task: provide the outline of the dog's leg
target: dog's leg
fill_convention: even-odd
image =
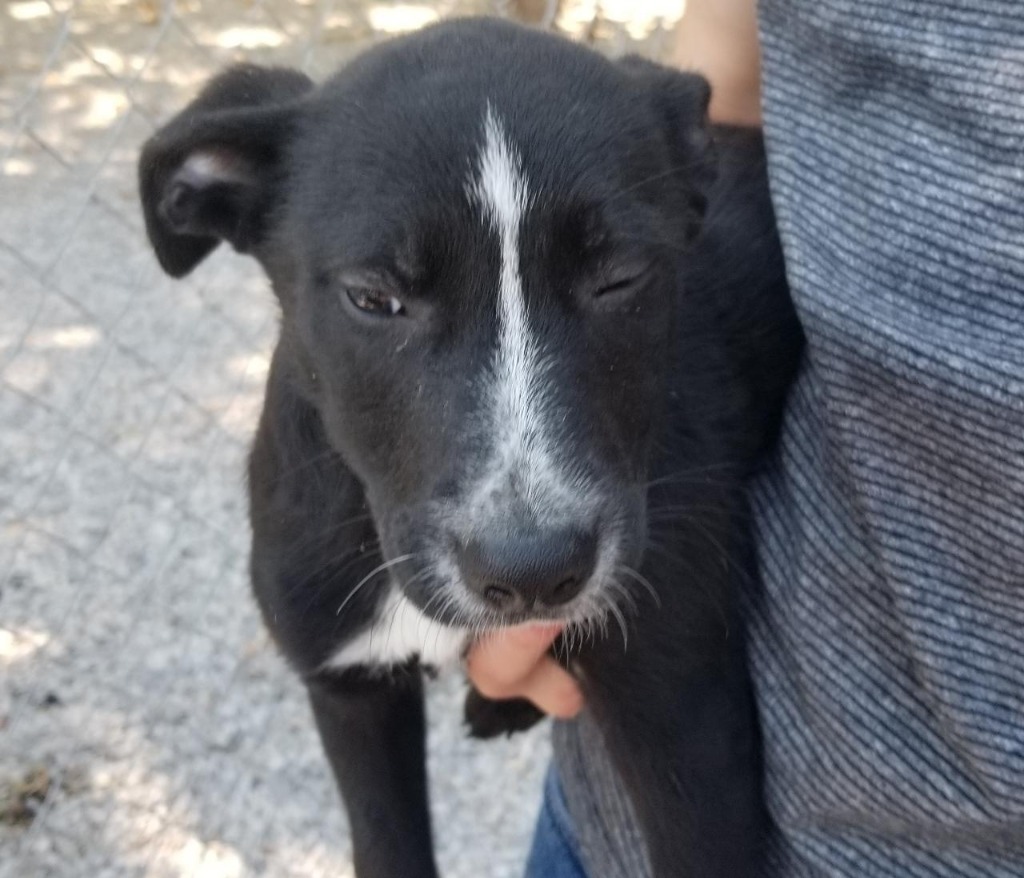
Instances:
[[[641,572],[656,594],[637,595],[638,611],[630,620],[628,647],[611,638],[577,658],[585,700],[603,735],[613,763],[634,806],[646,840],[654,875],[658,878],[749,878],[758,874],[766,820],[761,794],[760,750],[752,688],[747,671],[742,629],[733,601],[739,579],[747,582],[753,562],[738,510],[727,511],[736,493],[725,486],[720,491],[688,488],[694,516],[677,520],[671,530],[655,536],[669,551],[650,552]]]
[[[416,668],[404,669],[388,677],[353,679],[352,673],[334,677],[316,677],[306,682],[320,736],[346,806],[352,835],[357,878],[436,878],[437,871],[433,860],[425,762],[425,724],[421,674]]]
[[[739,657],[729,657],[701,667],[671,666],[646,649],[641,656],[631,649],[628,659],[613,669],[601,662],[599,675],[583,685],[588,705],[602,730],[612,760],[631,798],[647,844],[655,878],[746,878],[756,875],[764,828],[756,728],[749,685]]]

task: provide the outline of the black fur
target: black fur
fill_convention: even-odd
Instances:
[[[524,295],[548,363],[549,409],[560,443],[596,499],[571,524],[586,546],[618,541],[622,624],[586,642],[567,634],[560,651],[576,675],[642,823],[655,875],[736,878],[756,874],[764,823],[754,713],[733,594],[751,573],[744,484],[774,436],[803,340],[788,297],[757,131],[706,127],[707,85],[700,79],[632,58],[613,63],[563,40],[491,20],[448,23],[380,46],[317,89],[299,73],[244,66],[227,71],[146,145],[139,169],[149,239],[166,271],[186,275],[223,239],[262,262],[281,305],[282,322],[250,465],[253,584],[267,625],[308,688],[318,727],[348,810],[359,878],[435,876],[424,767],[421,671],[414,657],[390,667],[325,668],[326,660],[376,622],[392,581],[411,605],[446,624],[556,619],[572,605],[536,602],[459,615],[445,599],[458,587],[431,567],[394,563],[386,577],[373,573],[384,560],[461,551],[464,533],[435,510],[458,508],[496,441],[478,426],[496,337],[495,300],[501,254],[466,192],[488,104],[499,114],[536,197],[522,226],[520,248]],[[506,518],[473,523],[521,563],[503,586],[548,563],[553,541],[510,487]],[[466,719],[479,737],[526,728],[539,714],[521,702],[494,704],[471,692]],[[396,297],[402,315],[387,319],[356,308],[352,290]]]
[[[517,732],[527,730],[544,718],[544,714],[528,700],[520,698],[501,700],[493,700],[485,697],[471,687],[467,693],[464,706],[464,715],[469,734],[477,739],[488,739],[503,735],[509,736]]]

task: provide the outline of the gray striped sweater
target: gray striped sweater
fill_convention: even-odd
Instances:
[[[1024,0],[761,0],[765,119],[771,179],[793,292],[809,340],[809,357],[791,396],[779,452],[755,487],[754,504],[763,594],[745,596],[753,669],[765,742],[767,794],[775,824],[766,873],[771,878],[1024,876]],[[638,834],[586,719],[556,729],[558,767],[592,878],[641,878],[646,874]]]

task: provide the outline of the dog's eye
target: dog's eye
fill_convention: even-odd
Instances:
[[[405,313],[405,308],[402,302],[397,298],[381,291],[369,289],[346,290],[350,300],[355,307],[362,311],[379,316],[388,317],[398,316]]]
[[[636,278],[625,278],[605,285],[598,288],[594,294],[597,298],[625,291],[633,287]]]
[[[631,291],[637,287],[641,279],[641,275],[629,275],[611,280],[597,287],[593,294],[595,299],[607,297],[611,298]]]

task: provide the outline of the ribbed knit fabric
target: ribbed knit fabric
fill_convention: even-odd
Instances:
[[[808,358],[791,396],[779,452],[755,487],[753,499],[763,591],[745,596],[753,670],[765,743],[768,801],[776,825],[764,874],[770,878],[1024,876],[1024,3],[1019,0],[761,0],[765,114],[772,187],[795,300],[809,339]],[[642,878],[646,873],[636,831],[592,728],[585,723],[558,726],[555,737],[559,771],[592,878]]]

